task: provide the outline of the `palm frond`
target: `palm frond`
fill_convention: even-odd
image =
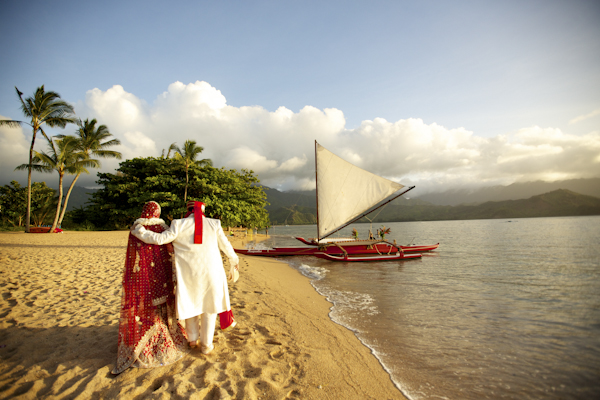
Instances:
[[[122,155],[120,152],[109,150],[96,150],[92,152],[95,156],[97,156],[103,158],[111,158],[122,159]]]
[[[10,128],[17,128],[21,126],[23,124],[25,124],[25,122],[13,120],[6,120],[2,119],[1,121],[0,119],[0,126],[6,126]]]
[[[29,163],[25,164],[22,164],[16,167],[15,170],[15,171],[20,170],[28,170],[29,166]]]
[[[46,173],[51,173],[54,169],[45,165],[39,164],[32,164],[31,167],[32,167],[32,171]],[[17,170],[28,170],[29,166],[29,164],[21,164],[15,168],[15,172]]]
[[[79,127],[76,132],[79,143],[79,149],[88,156],[93,155],[104,158],[114,158],[121,159],[121,153],[113,150],[105,150],[109,147],[119,145],[120,141],[117,139],[111,139],[105,142],[102,142],[112,136],[106,125],[100,125],[96,127],[97,122],[96,119],[86,119],[85,121],[79,120],[78,125]]]

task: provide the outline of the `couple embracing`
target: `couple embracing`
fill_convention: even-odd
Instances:
[[[220,251],[226,255],[231,266],[229,278],[235,282],[239,275],[238,268],[239,260],[223,231],[219,220],[204,217],[204,204],[200,202],[187,202],[188,212],[184,219],[173,220],[169,228],[160,217],[161,207],[154,201],[144,204],[141,217],[133,224],[129,237],[123,282],[123,291],[119,332],[117,362],[112,374],[119,374],[130,366],[148,368],[170,364],[182,358],[188,351],[188,346],[194,348],[199,347],[203,354],[209,354],[214,348],[213,339],[217,315],[220,319],[220,328],[225,329],[235,325],[230,304],[227,282]],[[179,320],[184,321],[185,329],[180,325]]]

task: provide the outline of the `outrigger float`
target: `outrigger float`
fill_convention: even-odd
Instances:
[[[315,141],[315,159],[317,206],[317,238],[308,240],[300,237],[295,238],[309,247],[277,247],[270,249],[234,249],[239,254],[274,257],[285,256],[315,256],[333,261],[386,261],[419,258],[421,253],[437,249],[440,244],[421,246],[402,246],[383,240],[359,240],[347,238],[325,239],[328,237],[401,196],[415,187],[409,187],[399,194],[395,194],[406,186],[378,176],[355,166],[330,152]]]
[[[406,254],[399,252],[394,254],[384,255],[368,256],[370,255],[361,255],[351,256],[347,254],[343,256],[338,256],[330,254],[317,252],[314,255],[319,258],[325,259],[330,261],[351,262],[362,262],[385,261],[407,260],[410,259],[421,258],[422,256],[420,253]]]

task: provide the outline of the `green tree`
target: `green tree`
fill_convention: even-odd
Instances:
[[[36,152],[33,161],[36,164],[23,164],[16,168],[21,170],[29,168],[39,172],[45,172],[49,173],[53,171],[57,172],[59,176],[59,195],[55,217],[49,233],[53,233],[57,226],[61,208],[61,202],[63,195],[63,180],[65,174],[75,174],[82,171],[87,172],[86,167],[98,167],[98,161],[94,159],[89,159],[80,151],[78,139],[72,136],[65,136],[54,141],[50,141],[49,146],[49,154]]]
[[[186,182],[184,194],[184,203],[187,202],[187,195],[189,179],[189,169],[191,165],[203,166],[207,165],[212,167],[212,161],[209,159],[195,160],[198,156],[204,149],[203,147],[197,146],[195,141],[190,140],[186,140],[182,149],[175,146],[175,159],[182,163],[185,168],[185,172]],[[174,142],[171,146],[175,145]]]
[[[0,187],[0,214],[3,224],[7,223],[13,226],[18,227],[23,226],[27,210],[27,187],[22,187],[18,182],[13,180],[10,184]],[[54,189],[47,187],[44,182],[33,182],[31,187],[32,199],[31,213],[35,225],[39,225],[43,224],[46,214],[47,204],[54,204],[56,193]]]
[[[186,172],[183,164],[177,160],[160,158],[137,158],[121,162],[116,174],[100,173],[97,183],[104,187],[93,194],[90,206],[85,209],[91,223],[99,227],[103,226],[108,229],[124,228],[131,224],[138,217],[144,203],[151,200],[157,201],[161,205],[163,218],[169,219],[186,211],[183,199],[186,188],[183,178]],[[262,187],[258,185],[258,178],[250,171],[236,171],[192,164],[189,168],[190,176],[188,191],[189,198],[202,201],[207,205],[206,216],[221,219],[224,226],[255,226],[262,227],[268,225],[268,215],[265,209],[266,195]]]
[[[207,208],[207,215],[221,220],[224,226],[264,227],[269,225],[269,218],[266,209],[266,195],[262,186],[258,185],[259,180],[250,170],[229,170],[224,168],[202,167],[192,166],[194,178],[190,182],[189,192],[190,198],[204,202]]]
[[[121,229],[130,225],[140,214],[143,204],[152,199],[161,205],[163,218],[173,217],[177,206],[181,211],[185,210],[185,204],[182,200],[184,171],[182,165],[172,159],[150,158],[136,158],[122,161],[115,174],[109,173],[98,173],[99,178],[96,183],[104,187],[94,193],[90,201],[92,204],[86,208],[88,220],[98,227],[103,227],[107,229]]]
[[[31,209],[31,176],[33,168],[34,146],[38,131],[42,133],[51,145],[52,142],[43,130],[43,125],[63,128],[69,123],[75,123],[73,106],[61,100],[59,94],[51,91],[46,92],[43,85],[36,90],[33,97],[23,98],[23,93],[15,87],[18,96],[21,102],[21,109],[23,113],[29,120],[28,122],[15,120],[0,120],[0,126],[8,126],[15,127],[23,125],[29,125],[32,129],[32,139],[29,154],[29,162],[27,166],[28,171],[26,225],[26,232],[29,232]]]
[[[41,226],[50,222],[46,219],[56,207],[58,197],[55,190],[46,186],[44,182],[40,183],[34,181],[32,184],[32,205],[31,214],[32,224],[35,226]]]
[[[78,143],[77,147],[84,157],[83,159],[91,159],[92,156],[103,158],[112,158],[121,159],[122,156],[120,152],[107,149],[120,143],[119,139],[109,139],[113,136],[105,125],[100,125],[96,127],[97,119],[87,120],[78,122],[79,129],[76,132]],[[81,168],[76,174],[67,192],[59,219],[58,226],[62,223],[67,207],[69,198],[75,184],[81,173],[89,173],[85,168]],[[98,161],[96,166],[100,167],[100,162]],[[65,137],[63,134],[57,137]]]

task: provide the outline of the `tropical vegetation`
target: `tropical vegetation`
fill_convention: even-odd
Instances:
[[[241,226],[262,228],[269,225],[268,213],[265,209],[266,195],[256,176],[251,171],[243,170],[239,171],[213,167],[204,163],[191,163],[187,165],[177,158],[150,157],[124,160],[115,173],[98,173],[100,189],[93,194],[89,206],[72,212],[73,222],[79,224],[92,224],[98,229],[125,229],[140,215],[143,204],[151,200],[157,201],[161,205],[163,218],[167,220],[180,217],[186,210],[185,205],[187,199],[201,201],[206,203],[206,216],[220,219],[225,227]]]
[[[203,147],[197,146],[195,141],[190,140],[186,140],[182,149],[173,144],[170,146],[174,147],[175,153],[175,159],[185,167],[186,183],[184,193],[184,204],[187,200],[187,196],[189,180],[189,170],[190,166],[195,165],[200,167],[205,166],[212,166],[212,161],[209,159],[195,160],[204,149]],[[169,154],[167,153],[167,159]]]
[[[59,190],[56,213],[50,232],[54,232],[57,227],[61,209],[61,204],[63,196],[63,180],[65,174],[78,174],[82,172],[88,172],[86,167],[98,167],[97,160],[88,158],[80,149],[80,142],[75,137],[69,136],[64,136],[63,138],[55,139],[51,139],[48,148],[48,153],[34,151],[35,155],[32,160],[32,164],[22,164],[15,169],[22,170],[26,169],[49,173],[56,171],[59,176],[59,182],[58,186]]]
[[[108,148],[120,144],[120,140],[113,138],[111,140],[112,135],[106,125],[100,125],[96,127],[97,119],[78,121],[79,129],[76,130],[77,149],[80,153],[82,160],[86,159],[91,161],[91,157],[110,158],[122,159],[121,153]],[[81,173],[89,173],[85,168],[76,169],[76,174],[65,196],[63,207],[57,225],[61,225],[65,215],[69,198],[72,191]],[[88,166],[101,167],[100,160],[94,160],[94,163]]]
[[[7,228],[22,228],[25,223],[25,219],[27,211],[27,202],[28,188],[21,186],[18,182],[13,180],[10,184],[0,187],[0,226]],[[32,224],[37,227],[49,222],[47,218],[56,206],[56,191],[48,186],[43,182],[33,182],[31,188],[31,209]]]
[[[46,92],[43,85],[36,90],[33,96],[23,99],[23,94],[16,86],[15,89],[21,103],[21,109],[28,121],[10,120],[0,120],[0,126],[4,126],[17,127],[23,125],[29,125],[32,129],[32,138],[29,153],[28,174],[27,195],[26,218],[25,222],[26,232],[29,232],[31,212],[32,190],[31,176],[33,167],[34,147],[37,134],[39,132],[51,143],[53,142],[46,134],[43,126],[64,128],[67,124],[75,122],[74,111],[71,105],[61,100],[58,93],[50,91]]]

